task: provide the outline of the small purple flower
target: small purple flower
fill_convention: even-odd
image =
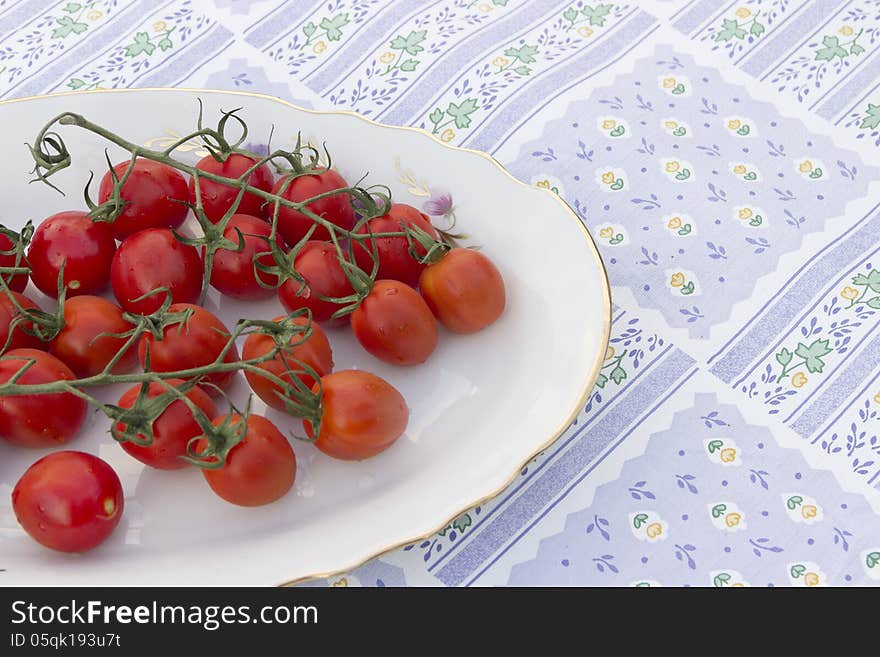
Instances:
[[[248,142],[242,145],[243,149],[254,153],[258,155],[265,156],[269,154],[269,145],[261,143]]]
[[[451,193],[435,193],[424,203],[423,208],[426,213],[432,216],[446,216],[452,213],[454,205]]]

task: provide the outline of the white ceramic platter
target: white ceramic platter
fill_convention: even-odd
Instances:
[[[73,156],[73,166],[52,179],[68,195],[62,196],[42,184],[28,184],[31,161],[21,142],[31,141],[45,122],[64,111],[75,111],[137,143],[162,146],[162,139],[194,130],[199,98],[204,102],[206,121],[215,122],[220,110],[242,107],[252,142],[265,142],[274,125],[273,146],[292,147],[297,133],[326,142],[338,170],[352,182],[369,172],[369,182],[388,184],[397,201],[422,206],[427,189],[450,191],[454,199],[459,227],[498,265],[506,281],[508,306],[503,317],[486,331],[467,337],[442,332],[439,347],[425,366],[395,369],[368,356],[345,329],[329,331],[337,369],[365,368],[392,382],[404,395],[412,412],[407,432],[389,451],[364,462],[336,462],[305,442],[293,441],[299,466],[295,490],[276,503],[258,509],[235,508],[213,495],[196,469],[168,473],[147,468],[124,453],[108,434],[109,421],[93,412],[84,431],[67,447],[95,453],[113,465],[122,480],[127,504],[121,524],[105,544],[82,556],[56,553],[37,545],[17,526],[9,495],[20,474],[47,451],[19,448],[0,442],[0,585],[273,585],[349,569],[382,552],[433,533],[463,511],[502,491],[524,463],[555,440],[582,406],[604,356],[610,323],[610,295],[605,271],[593,242],[575,214],[551,192],[519,183],[485,154],[448,147],[422,131],[378,125],[353,114],[310,112],[270,97],[225,92],[158,89],[56,95],[0,103],[2,204],[0,222],[16,229],[61,210],[82,208],[81,191],[90,169],[103,174],[105,141],[76,127],[60,128]],[[273,318],[282,310],[276,300],[247,305],[211,295],[206,305],[231,327],[239,317]],[[301,433],[301,423],[271,410],[266,414],[285,430]],[[242,400],[248,389],[240,374],[231,394]],[[180,156],[192,163],[201,155],[193,144]],[[26,291],[47,309],[51,303],[31,286]],[[121,390],[102,390],[101,397],[115,402]],[[125,154],[110,148],[114,162]]]

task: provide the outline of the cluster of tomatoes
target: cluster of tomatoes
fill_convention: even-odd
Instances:
[[[496,267],[479,251],[425,242],[439,237],[427,216],[407,204],[392,204],[382,217],[361,217],[344,189],[350,189],[341,175],[330,168],[283,175],[276,181],[270,166],[242,153],[207,156],[198,163],[198,185],[167,164],[140,158],[118,164],[101,180],[101,206],[116,207],[111,221],[93,220],[94,213],[66,210],[38,224],[25,254],[31,282],[44,294],[63,300],[55,318],[23,294],[29,275],[8,276],[0,301],[0,383],[39,384],[73,380],[101,384],[135,369],[176,375],[131,386],[113,407],[112,433],[126,453],[151,467],[168,470],[199,465],[212,491],[231,503],[250,507],[273,502],[292,489],[297,459],[287,438],[272,421],[255,413],[219,412],[217,399],[241,368],[253,392],[272,408],[302,417],[305,431],[320,451],[339,459],[365,459],[387,449],[407,428],[408,410],[403,396],[388,381],[363,370],[333,371],[332,347],[323,328],[349,324],[361,345],[376,358],[399,366],[425,363],[438,344],[438,322],[455,333],[474,333],[498,319],[505,305],[504,283]],[[38,542],[60,551],[84,551],[101,543],[119,523],[124,507],[121,483],[109,464],[86,452],[57,451],[37,461],[22,475],[11,496],[20,525]],[[87,400],[69,391],[0,396],[0,439],[21,447],[53,447],[65,444],[79,432],[86,418]],[[244,301],[278,297],[286,312],[272,321],[285,331],[249,331],[239,354],[234,336],[218,317],[198,304],[206,274],[206,250],[176,234],[192,207],[198,207],[205,229],[219,224],[230,247],[215,249],[208,281],[221,293]],[[296,203],[338,228],[342,238],[307,214],[214,179],[212,174]],[[22,265],[8,235],[0,235],[0,267]],[[150,401],[159,399],[162,407],[150,416]],[[140,430],[146,421],[151,428],[149,439]],[[103,295],[109,283],[115,302]],[[278,334],[291,337],[279,347]],[[215,427],[206,431],[204,417]]]

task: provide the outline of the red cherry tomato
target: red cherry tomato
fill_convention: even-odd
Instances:
[[[259,363],[256,367],[289,382],[296,376],[302,381],[305,387],[311,387],[314,383],[313,378],[306,374],[292,374],[288,366],[295,369],[298,365],[292,361],[299,361],[305,363],[315,370],[320,377],[330,373],[333,367],[331,346],[325,334],[318,324],[313,322],[311,328],[312,332],[308,339],[298,344],[299,338],[293,338],[288,348],[271,359]],[[245,376],[251,388],[268,406],[286,412],[282,387],[257,373],[246,370]],[[275,343],[272,337],[261,333],[252,333],[247,337],[242,350],[242,360],[251,360],[266,355],[274,349]],[[308,322],[304,317],[296,317],[293,322],[305,326]],[[278,322],[285,317],[277,317],[273,321]]]
[[[209,220],[216,225],[234,203],[239,193],[238,189],[200,177],[199,184],[203,210]],[[236,179],[242,176],[258,161],[241,154],[230,154],[224,162],[219,162],[211,155],[206,156],[195,166],[200,170],[228,178]],[[263,207],[264,199],[252,193],[244,193],[235,213],[264,217],[268,216]],[[268,192],[273,188],[274,178],[268,165],[263,164],[248,177],[248,184],[252,187]],[[196,199],[194,181],[189,179],[189,200],[195,207]],[[271,205],[267,207],[271,210]]]
[[[409,254],[409,244],[405,236],[375,238],[376,251],[380,262],[376,279],[388,279],[401,281],[413,287],[418,284],[419,276],[425,267]],[[414,226],[420,228],[436,239],[437,233],[427,216],[411,206],[404,204],[393,204],[387,214],[370,220],[358,228],[357,232],[361,234],[395,232],[403,230],[404,226]],[[369,240],[354,244],[354,254],[357,265],[366,272],[371,272],[374,263],[372,255],[372,244]],[[414,242],[417,254],[423,256],[427,253],[426,249]]]
[[[176,399],[170,403],[153,423],[153,441],[148,445],[139,445],[130,441],[120,442],[120,446],[134,458],[154,468],[165,470],[182,469],[190,464],[179,457],[187,455],[187,444],[193,438],[201,435],[203,431],[194,416],[192,411],[182,399]],[[209,418],[216,416],[216,407],[210,396],[197,385],[184,394]],[[164,383],[150,382],[147,394],[148,398],[155,398],[166,392],[169,386],[179,387],[183,382],[178,379],[169,379]],[[142,390],[139,383],[126,391],[119,400],[118,405],[123,408],[132,408]],[[115,425],[118,432],[125,432],[126,425],[120,422]],[[139,440],[145,440],[144,434],[138,434]]]
[[[290,201],[301,202],[313,197],[336,189],[347,188],[348,184],[340,174],[332,170],[328,170],[319,174],[298,176],[282,191],[289,177],[280,178],[272,191]],[[349,230],[354,226],[355,216],[348,193],[339,193],[309,203],[307,207],[310,211],[340,227]],[[306,215],[291,208],[280,206],[278,214],[278,229],[287,245],[293,246],[302,240],[315,222]],[[330,240],[329,230],[319,224],[310,239],[315,240]],[[272,216],[274,205],[270,204],[267,208],[268,216]]]
[[[121,308],[104,298],[86,295],[66,300],[64,306],[64,327],[49,344],[49,352],[68,365],[78,377],[88,377],[100,373],[126,343],[127,337],[113,337],[114,334],[121,334],[132,329],[132,324],[125,320]],[[126,372],[134,366],[136,353],[130,346],[111,371],[115,374]]]
[[[187,182],[183,175],[167,165],[149,160],[137,159],[134,168],[121,190],[121,197],[126,204],[122,212],[112,223],[113,232],[116,239],[122,240],[141,230],[149,228],[177,228],[183,223],[189,210],[186,204],[188,197]],[[109,199],[113,188],[113,180],[109,170],[102,179],[99,191],[99,200],[102,204]],[[119,179],[123,177],[130,164],[129,160],[115,164],[114,169]]]
[[[253,414],[247,418],[247,430],[244,438],[229,451],[224,466],[217,469],[202,469],[203,476],[213,491],[221,498],[233,504],[250,507],[268,504],[284,496],[293,486],[297,467],[295,454],[289,442],[273,423],[264,417]],[[233,426],[240,425],[242,417],[234,413],[229,418]],[[214,420],[214,425],[220,425],[227,417],[220,417]],[[206,445],[204,440],[197,445],[197,449]]]
[[[0,397],[0,437],[11,443],[26,447],[55,447],[72,439],[81,429],[87,414],[87,403],[82,399],[68,392]],[[46,352],[34,349],[23,348],[10,351],[0,361],[0,383],[7,383],[30,359],[35,362],[18,380],[18,384],[38,384],[74,379],[75,375],[64,363]]]
[[[6,234],[0,233],[0,267],[24,267],[28,266],[27,259],[22,255],[18,257],[14,251],[15,243]],[[16,274],[14,275],[6,274],[2,276],[10,289],[17,292],[22,292],[25,288],[29,279],[28,274]]]
[[[238,252],[221,248],[215,252],[210,282],[212,286],[222,293],[235,298],[246,300],[257,300],[271,297],[276,294],[277,276],[255,269],[254,261],[258,254],[267,254],[259,256],[258,263],[271,266],[275,260],[269,252],[270,225],[256,217],[243,214],[235,214],[230,219],[224,232],[224,237],[236,244],[240,243],[237,231],[243,236],[244,248]],[[276,234],[277,247],[284,249],[280,236]]]
[[[25,328],[32,329],[33,325],[29,322],[21,322],[16,325],[10,341],[9,334],[14,321],[20,314],[8,295],[0,292],[0,354],[4,349],[9,350],[23,348],[28,348],[46,350],[48,345],[37,337],[26,332]],[[24,310],[39,310],[37,304],[29,298],[17,292],[11,292],[12,296]]]
[[[362,370],[345,370],[324,376],[321,382],[323,393],[320,431],[315,441],[316,448],[333,457],[346,460],[361,460],[375,455],[391,446],[405,431],[408,421],[409,412],[403,397],[394,387],[382,378]],[[308,437],[314,437],[314,428],[308,420],[303,422]]]
[[[116,246],[110,224],[92,221],[84,211],[65,211],[48,217],[36,229],[29,246],[28,260],[32,269],[31,278],[38,289],[48,296],[57,297],[60,267],[64,266],[64,282],[67,288],[67,296],[98,293],[106,287]]]
[[[424,362],[436,348],[438,337],[437,322],[421,296],[411,287],[398,281],[382,280],[376,281],[372,290],[351,315],[351,325],[358,341],[370,354],[387,363],[398,365],[414,365]]]
[[[302,308],[310,308],[314,321],[324,323],[330,326],[342,326],[348,321],[344,318],[331,319],[332,314],[343,306],[321,299],[318,295],[341,298],[353,294],[354,290],[339,262],[337,251],[332,243],[315,241],[309,241],[303,245],[294,260],[294,268],[305,280],[306,286],[294,279],[288,279],[279,288],[278,293],[280,301],[286,310],[291,313]]]
[[[82,552],[92,549],[106,540],[117,526],[123,514],[124,500],[121,483],[115,471],[103,460],[93,455],[77,451],[59,451],[43,457],[28,468],[17,483],[12,493],[12,506],[18,522],[33,539],[46,547],[63,552]]]
[[[454,248],[438,261],[425,269],[420,278],[421,293],[434,315],[448,330],[462,334],[474,333],[496,321],[505,308],[506,298],[504,282],[497,267],[481,252],[464,248]]]
[[[159,288],[167,288],[170,292],[172,303],[197,301],[201,291],[204,266],[198,250],[177,240],[170,229],[160,228],[151,228],[132,235],[120,245],[113,260],[110,274],[113,293],[123,309],[131,313],[149,314],[159,309],[165,299],[165,295],[160,293],[138,300],[142,296]]]
[[[156,372],[165,372],[195,368],[211,364],[219,357],[230,336],[230,332],[222,322],[208,310],[193,304],[181,303],[171,305],[168,312],[181,312],[189,310],[193,313],[185,322],[166,326],[161,340],[157,340],[151,333],[144,333],[138,348],[139,363],[144,368],[147,348],[150,354],[150,370]],[[236,371],[229,371],[212,373],[204,377],[203,381],[224,389],[231,381]],[[228,363],[239,361],[238,352],[234,344],[225,355],[223,362]]]

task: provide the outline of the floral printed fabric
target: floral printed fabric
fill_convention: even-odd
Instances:
[[[458,585],[775,586],[870,585],[880,583],[880,339],[880,0],[673,0],[637,3],[576,0],[163,0],[96,0],[44,2],[0,1],[0,95],[8,98],[58,91],[140,86],[212,87],[273,94],[312,108],[355,110],[379,121],[421,127],[442,141],[489,151],[522,180],[552,190],[568,202],[594,235],[609,270],[615,302],[612,337],[596,386],[574,424],[556,443],[526,466],[512,486],[485,505],[469,510],[436,534],[317,585],[351,586]],[[455,192],[428,201],[427,212],[445,214],[454,208]]]

